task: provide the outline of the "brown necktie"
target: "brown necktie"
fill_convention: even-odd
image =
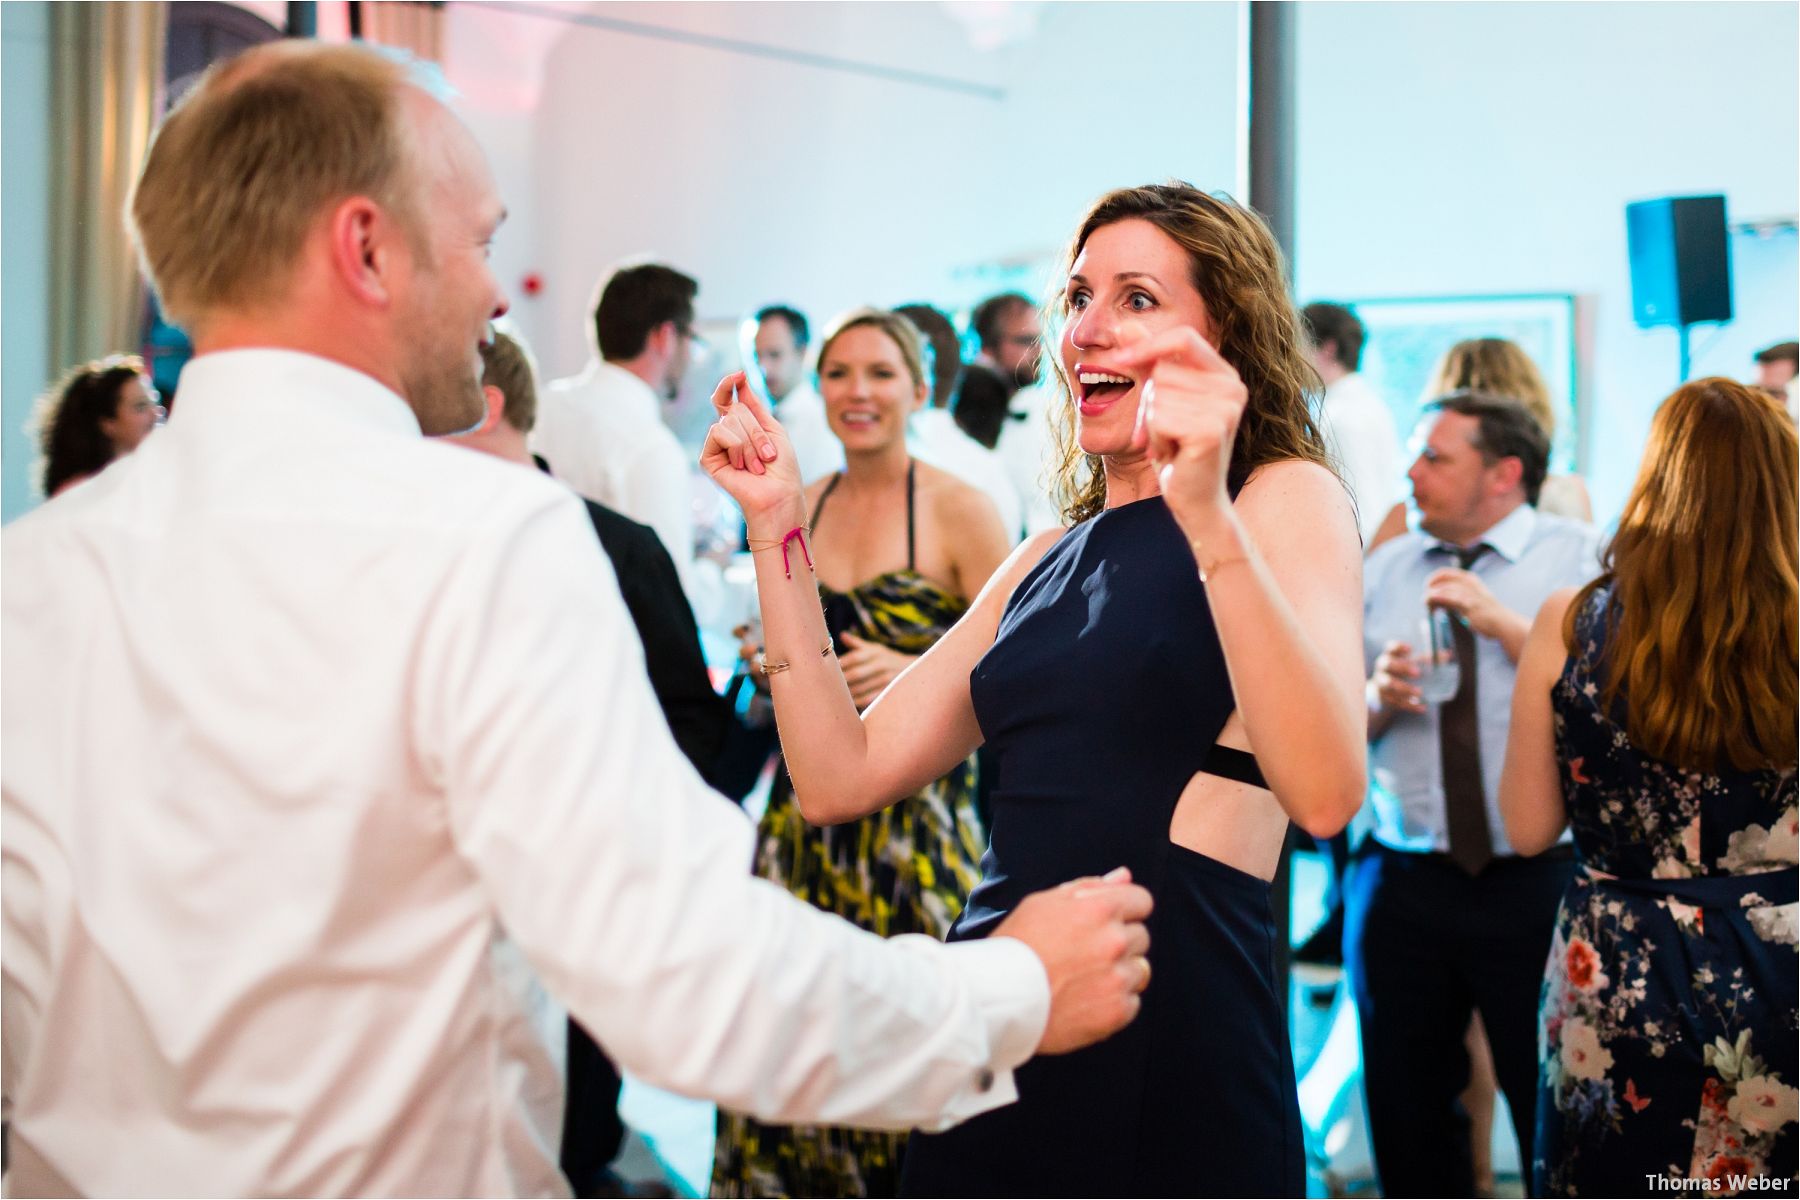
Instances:
[[[1470,876],[1478,875],[1494,856],[1486,811],[1477,710],[1477,662],[1475,636],[1461,616],[1453,615],[1454,641],[1460,677],[1459,691],[1439,707],[1439,736],[1449,855]],[[1441,547],[1456,555],[1460,569],[1467,570],[1489,548],[1485,543],[1465,549]]]

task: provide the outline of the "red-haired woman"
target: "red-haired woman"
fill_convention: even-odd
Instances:
[[[1685,385],[1666,400],[1654,418],[1646,455],[1598,580],[1551,596],[1538,614],[1519,665],[1500,801],[1509,838],[1519,854],[1538,853],[1571,825],[1582,866],[1562,903],[1544,987],[1535,1185],[1539,1195],[1645,1195],[1654,1176],[1716,1181],[1705,1190],[1739,1192],[1754,1178],[1791,1183],[1796,1175],[1796,905],[1797,623],[1796,429],[1778,401],[1734,381],[1712,377]]]

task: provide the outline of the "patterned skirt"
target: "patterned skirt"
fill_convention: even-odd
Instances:
[[[779,772],[759,832],[755,872],[813,904],[883,937],[919,933],[942,941],[955,921],[978,877],[985,838],[974,804],[976,777],[972,758],[912,796],[858,821],[822,828],[809,825],[801,814],[785,769]],[[777,1126],[721,1111],[710,1194],[725,1197],[876,1197],[897,1195],[906,1134],[812,1126]],[[867,639],[907,653],[921,653],[959,617],[966,604],[909,570],[890,573],[842,597],[821,589],[834,634],[847,627]]]

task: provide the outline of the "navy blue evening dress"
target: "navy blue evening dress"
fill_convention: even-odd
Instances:
[[[1019,1100],[939,1135],[914,1134],[905,1156],[902,1194],[919,1196],[1304,1195],[1304,1162],[1294,1072],[1274,968],[1275,930],[1268,882],[1169,841],[1170,824],[1180,793],[1198,771],[1257,780],[1253,759],[1213,745],[1234,707],[1226,666],[1191,550],[1164,501],[1158,497],[1108,510],[1065,534],[1020,584],[971,680],[973,703],[997,770],[983,877],[950,935],[952,941],[986,936],[1029,893],[1125,864],[1156,900],[1150,921],[1152,977],[1139,1017],[1119,1035],[1074,1054],[1033,1059],[1016,1073]]]

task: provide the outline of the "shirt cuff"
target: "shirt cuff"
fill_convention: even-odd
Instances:
[[[1050,1000],[1048,976],[1038,955],[1017,938],[1002,936],[952,944],[946,948],[971,988],[977,1009],[985,1020],[989,1033],[988,1061],[976,1073],[969,1086],[948,1105],[936,1129],[942,1129],[1018,1099],[1013,1071],[1033,1056],[1047,1026]]]

